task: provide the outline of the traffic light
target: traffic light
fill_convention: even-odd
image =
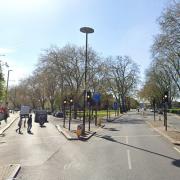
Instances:
[[[164,102],[168,102],[168,91],[165,91],[164,96]]]
[[[69,101],[70,103],[70,105],[73,105],[73,98],[71,96]]]
[[[92,99],[91,95],[91,92],[89,90],[87,93],[87,102],[91,102],[91,97]]]
[[[67,98],[65,98],[63,102],[64,105],[68,104],[67,103]]]

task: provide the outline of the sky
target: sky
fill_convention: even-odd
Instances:
[[[11,70],[9,85],[14,85],[18,83],[20,79],[28,77],[36,67],[37,62],[42,50],[51,47],[52,45],[56,45],[61,48],[62,47],[69,43],[79,46],[85,45],[85,35],[78,30],[82,27],[87,26],[94,28],[94,33],[89,35],[88,44],[102,56],[104,57],[120,55],[128,55],[140,66],[141,76],[144,80],[144,73],[152,60],[150,50],[155,35],[159,33],[159,26],[157,20],[160,16],[164,8],[165,8],[170,4],[171,0],[0,0],[0,59],[2,63],[7,62]],[[3,65],[3,71],[6,78],[7,74],[8,68]]]

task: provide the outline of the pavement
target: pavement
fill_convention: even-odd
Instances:
[[[16,121],[19,116],[19,113],[13,113],[15,114],[10,113],[10,117],[7,118],[7,123],[3,120],[1,121],[0,126],[0,135],[2,135],[6,129],[8,129],[12,124],[12,122],[13,124],[15,120]]]
[[[21,167],[20,164],[7,164],[3,166],[0,165],[0,180],[10,180],[15,178]],[[0,129],[0,144],[2,144],[5,142],[1,140],[1,137],[3,137],[6,130],[18,119],[19,115],[19,113],[13,113],[15,114],[10,114],[10,116],[9,118],[8,116],[7,123],[3,120],[2,122],[1,120]]]
[[[11,164],[4,166],[0,167],[0,180],[11,180],[15,179],[21,167],[20,164]]]
[[[153,127],[152,128],[167,139],[172,143],[175,144],[180,145],[180,116],[179,116],[175,114],[169,113],[167,115],[167,124],[168,122],[167,128],[167,132],[165,129],[163,115],[156,114],[155,119],[154,121],[154,118],[153,113],[147,112],[146,111],[144,118],[149,125]]]

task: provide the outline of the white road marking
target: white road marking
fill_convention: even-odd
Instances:
[[[157,134],[158,135],[153,135],[149,134],[151,135],[141,134],[143,135],[129,135],[131,136],[127,135],[129,136],[124,135],[120,136],[122,135],[112,136],[110,137],[123,137],[121,138],[125,137],[123,138],[130,137],[155,137],[162,136]]]
[[[180,153],[180,150],[178,148],[174,147],[175,150]]]
[[[133,169],[132,168],[131,159],[130,155],[130,151],[131,150],[127,149],[127,153],[128,163],[129,170]]]

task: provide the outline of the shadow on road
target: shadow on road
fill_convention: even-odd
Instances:
[[[179,160],[175,160],[171,163],[175,166],[180,167],[180,159]]]
[[[0,133],[0,137],[5,137],[5,133],[1,134]]]
[[[136,149],[149,153],[159,156],[169,159],[173,160],[172,164],[176,166],[180,167],[180,160],[176,159],[166,155],[155,152],[142,148],[128,144],[121,142],[118,141],[111,137],[112,136],[106,135],[102,136],[97,134],[95,136],[99,138],[100,138],[116,143],[126,146]]]
[[[118,119],[112,122],[110,123],[116,124],[114,123],[125,124],[145,124],[145,121],[140,119]]]
[[[110,131],[121,131],[115,128],[102,128]]]

